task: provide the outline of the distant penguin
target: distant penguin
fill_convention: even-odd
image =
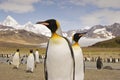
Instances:
[[[79,39],[86,33],[75,33],[72,40],[72,46],[74,54],[75,62],[75,80],[84,80],[84,59],[81,47],[80,46],[78,43]]]
[[[39,56],[39,52],[38,49],[36,49],[35,54],[35,62],[38,63],[40,62]]]
[[[62,32],[60,28],[60,25],[58,21],[54,19],[50,19],[45,21],[36,23],[38,24],[42,24],[44,25],[51,30],[52,34],[52,36],[51,36],[47,45],[46,54],[44,62],[45,76],[45,80],[74,80],[74,68],[75,70],[74,66],[75,68],[74,57],[72,47],[70,45],[69,41],[65,38],[62,36]]]
[[[27,72],[31,72],[32,73],[34,69],[35,65],[35,61],[33,60],[35,60],[33,50],[30,50],[30,52],[27,59]]]
[[[19,50],[18,48],[13,56],[12,64],[15,66],[13,67],[14,69],[18,69],[20,64],[20,55]]]
[[[96,63],[96,65],[97,69],[101,69],[103,65],[102,60],[99,56]]]

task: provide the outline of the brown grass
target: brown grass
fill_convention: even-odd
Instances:
[[[37,48],[39,50],[40,54],[44,54],[45,53],[45,49],[43,48],[38,48],[34,47],[28,48],[8,48],[0,47],[0,54],[12,54],[16,52],[16,49],[20,49],[20,54],[28,54],[30,49],[33,49],[35,51]]]
[[[111,56],[116,57],[120,57],[120,48],[94,48],[89,47],[85,48],[82,48],[84,56],[98,56],[96,57],[100,56],[104,58],[105,57],[110,57]]]

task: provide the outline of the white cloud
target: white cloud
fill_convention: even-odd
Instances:
[[[38,2],[42,0],[5,0],[1,2],[0,5],[0,10],[3,10],[7,12],[9,11],[17,13],[24,13],[34,11],[34,7],[33,4]]]
[[[100,8],[120,8],[120,0],[70,0],[69,2],[76,5],[86,6],[87,5],[94,5]]]
[[[101,24],[106,25],[110,24],[115,23],[115,22],[120,23],[120,11],[113,11],[106,9],[102,10],[101,10],[91,13],[92,14],[87,14],[84,16],[80,18],[81,23],[83,26],[87,26],[91,27],[95,25]]]

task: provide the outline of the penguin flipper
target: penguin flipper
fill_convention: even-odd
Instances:
[[[48,80],[48,76],[47,69],[46,61],[47,57],[47,53],[49,42],[48,42],[46,50],[45,58],[44,63],[44,70],[45,80]]]
[[[45,58],[44,64],[44,68],[45,80],[48,80],[48,76],[46,63],[46,59]]]
[[[75,60],[73,50],[69,41],[66,37],[63,37],[68,43],[71,53],[71,56],[73,60],[73,80],[75,80]]]

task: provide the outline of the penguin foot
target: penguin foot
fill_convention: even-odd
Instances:
[[[29,73],[33,73],[33,71],[28,70],[25,72]]]
[[[17,67],[13,67],[13,69],[19,69]]]

